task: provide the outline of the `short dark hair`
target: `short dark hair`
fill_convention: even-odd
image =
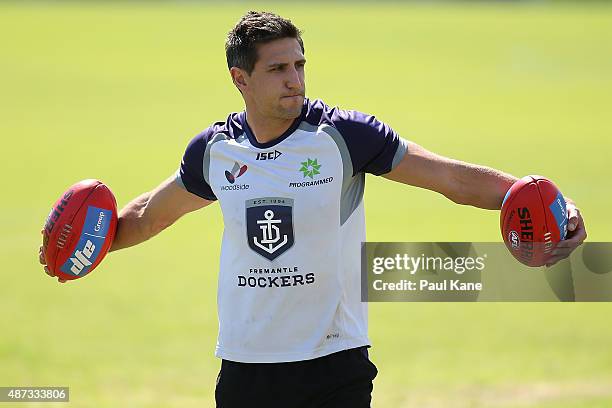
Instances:
[[[295,38],[299,43],[303,52],[305,52],[300,30],[289,20],[269,12],[264,12],[248,11],[228,34],[225,47],[228,68],[237,67],[243,69],[250,75],[258,59],[257,50],[257,45],[267,43],[277,39],[290,38]]]

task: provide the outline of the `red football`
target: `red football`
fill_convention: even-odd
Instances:
[[[507,247],[514,257],[525,265],[532,266],[540,266],[544,265],[556,243],[564,239],[567,231],[567,213],[565,199],[557,187],[549,180],[542,176],[532,175],[518,180],[507,192],[502,204],[500,219],[502,236]]]
[[[83,277],[93,270],[102,260],[108,251],[113,241],[117,226],[117,215],[116,200],[110,189],[104,184],[97,180],[88,179],[79,182],[70,187],[55,203],[45,223],[43,234],[43,248],[48,269],[55,275],[66,280],[71,280]]]

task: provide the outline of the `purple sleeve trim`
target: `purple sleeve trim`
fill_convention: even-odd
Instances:
[[[378,120],[375,116],[352,110],[342,110],[336,107],[331,108],[320,100],[309,101],[308,112],[306,116],[306,121],[314,125],[319,125],[327,122],[337,129],[344,139],[351,158],[353,170],[353,175],[363,172],[378,175],[386,174],[391,171],[398,161],[398,155],[402,156],[405,152],[405,143],[401,144],[399,135],[388,125]]]
[[[204,176],[203,167],[205,150],[212,132],[210,127],[203,132],[199,134],[191,140],[186,149],[180,166],[178,174],[183,187],[188,191],[198,196],[208,200],[218,200],[211,188]]]

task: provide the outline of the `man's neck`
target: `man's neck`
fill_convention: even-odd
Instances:
[[[255,110],[251,110],[247,108],[246,111],[246,120],[257,142],[262,143],[267,143],[273,141],[278,138],[291,127],[295,119],[279,119],[260,116]]]

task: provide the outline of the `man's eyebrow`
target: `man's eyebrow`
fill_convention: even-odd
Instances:
[[[288,65],[287,63],[272,63],[268,65],[269,68],[278,67],[282,67]]]
[[[268,69],[269,68],[283,67],[288,65],[288,63],[272,63],[268,65]],[[306,59],[301,59],[296,61],[294,62],[296,63],[306,63]]]

